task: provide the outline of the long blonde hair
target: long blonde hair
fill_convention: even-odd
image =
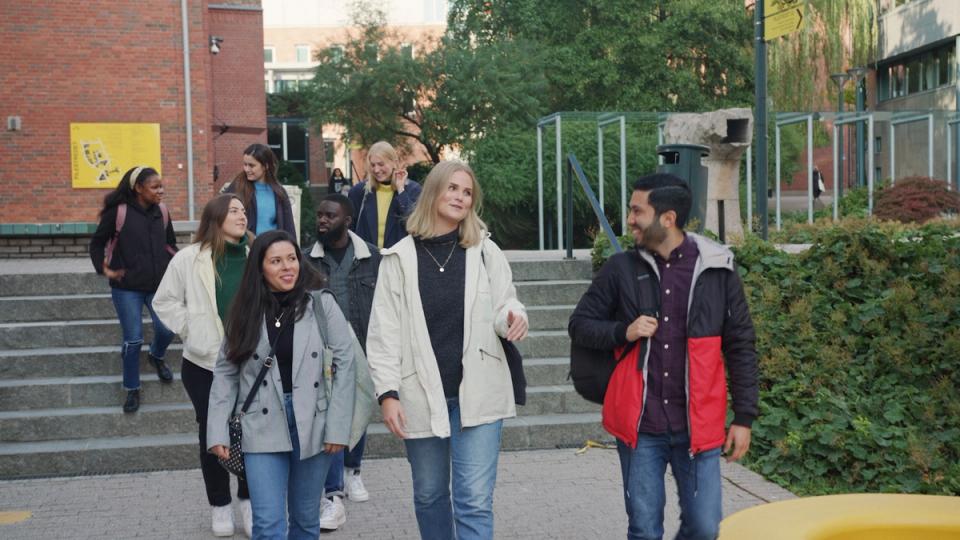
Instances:
[[[393,164],[393,169],[391,172],[391,178],[399,165],[399,157],[394,147],[389,143],[385,141],[380,141],[373,144],[368,151],[365,159],[367,180],[365,183],[364,188],[367,193],[374,191],[377,182],[372,175],[372,167],[370,162],[371,158],[378,156]]]
[[[407,232],[415,237],[428,238],[435,237],[434,228],[438,217],[437,202],[446,189],[453,175],[457,172],[465,172],[473,181],[472,203],[465,218],[459,225],[459,233],[460,245],[465,248],[480,244],[484,238],[487,227],[479,216],[482,206],[483,197],[481,188],[472,169],[465,162],[458,160],[441,161],[434,166],[424,181],[422,192],[413,211],[407,220]]]

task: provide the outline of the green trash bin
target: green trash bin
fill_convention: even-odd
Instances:
[[[708,175],[707,168],[701,164],[701,158],[708,156],[710,151],[707,146],[690,144],[657,145],[657,154],[663,158],[663,163],[657,167],[657,172],[673,174],[687,182],[692,192],[692,205],[688,221],[697,219],[697,232],[702,232],[704,228],[707,205],[707,185]]]

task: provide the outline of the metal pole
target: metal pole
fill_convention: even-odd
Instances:
[[[760,215],[760,223],[761,235],[764,240],[768,239],[767,188],[768,179],[767,154],[767,64],[766,43],[764,39],[764,1],[756,1],[755,6],[755,94],[757,147],[756,160],[756,172],[758,184],[757,195],[757,211]]]
[[[934,119],[931,113],[928,117],[928,177],[933,178],[934,176]]]
[[[837,221],[839,217],[839,196],[837,196],[837,181],[838,175],[841,168],[839,165],[839,150],[838,137],[841,127],[839,124],[834,123],[833,129],[834,133],[833,144],[833,161],[832,165],[833,169],[834,186],[833,209],[833,220]]]
[[[538,125],[537,128],[537,186],[538,192],[539,250],[545,250],[544,239],[544,197],[543,174],[543,128]]]
[[[627,180],[627,173],[626,169],[627,165],[626,154],[626,143],[625,116],[620,116],[620,150],[621,196],[621,234],[625,234],[627,230],[627,204],[626,200]]]
[[[839,186],[839,196],[842,196],[842,191],[844,186],[843,177],[843,167],[841,162],[834,177],[835,189],[837,190],[836,186]],[[843,85],[839,85],[838,96],[838,121],[844,111],[843,89]],[[843,159],[843,130],[842,128],[835,133],[838,140],[840,149],[837,159]]]
[[[598,195],[601,212],[605,215],[604,208],[604,164],[603,141],[603,127],[599,125],[597,129],[598,151]]]
[[[868,215],[872,215],[873,205],[873,191],[875,179],[874,160],[874,117],[871,112],[868,119],[868,166],[869,170],[867,171],[868,185]]]
[[[752,190],[752,147],[748,146],[746,150],[746,206],[748,230],[752,232],[753,207]]]
[[[895,125],[892,118],[891,118],[889,126],[889,144],[888,148],[890,169],[889,171],[889,175],[891,182],[891,187],[895,182],[895,156],[896,152],[895,133]]]
[[[948,190],[952,190],[952,169],[951,165],[952,161],[952,141],[951,128],[953,127],[948,120],[946,128],[946,135],[947,139],[946,148],[946,177]]]
[[[556,152],[556,173],[557,205],[557,245],[558,249],[562,249],[563,245],[563,222],[562,163],[561,124],[561,116],[557,115],[555,124],[556,132],[555,136]]]
[[[781,128],[778,124],[775,128],[775,181],[776,199],[775,197],[776,229],[781,231],[781,205],[780,186],[781,164],[780,148]]]
[[[864,180],[863,159],[863,141],[864,129],[862,121],[856,122],[856,168],[858,185],[863,185]],[[856,106],[857,114],[859,115],[865,110],[865,98],[864,94],[865,88],[865,73],[859,75],[855,78]]]
[[[281,126],[282,128],[282,150],[283,160],[286,161],[288,160],[288,150],[287,127],[287,122],[282,122]]]
[[[566,201],[566,259],[570,260],[574,259],[573,254],[573,166],[568,158],[566,169],[567,174],[566,181],[567,186]]]
[[[195,220],[194,166],[193,143],[192,130],[193,126],[192,111],[192,92],[190,54],[189,23],[189,13],[186,0],[181,0],[183,70],[185,109],[185,125],[187,164],[188,218],[191,222]]]
[[[813,213],[814,215],[813,203],[813,119],[812,115],[807,117],[807,169],[808,191],[808,223],[813,223]]]

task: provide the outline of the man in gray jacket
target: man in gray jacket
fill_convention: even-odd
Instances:
[[[335,193],[325,197],[318,206],[316,223],[318,240],[308,255],[309,260],[329,277],[329,285],[361,344],[365,345],[373,298],[381,256],[376,246],[365,241],[350,230],[353,213],[352,203],[347,197]],[[346,517],[342,499],[344,495],[356,502],[368,501],[369,495],[359,475],[365,440],[365,435],[352,450],[339,453],[332,459],[325,486],[325,497],[321,503],[320,527],[325,530],[335,530],[346,521]]]

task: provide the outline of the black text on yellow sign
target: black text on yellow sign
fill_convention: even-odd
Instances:
[[[764,40],[769,41],[801,29],[803,18],[802,4],[801,7],[792,8],[780,11],[764,18]],[[764,0],[772,3],[777,1],[786,2],[790,0]]]

